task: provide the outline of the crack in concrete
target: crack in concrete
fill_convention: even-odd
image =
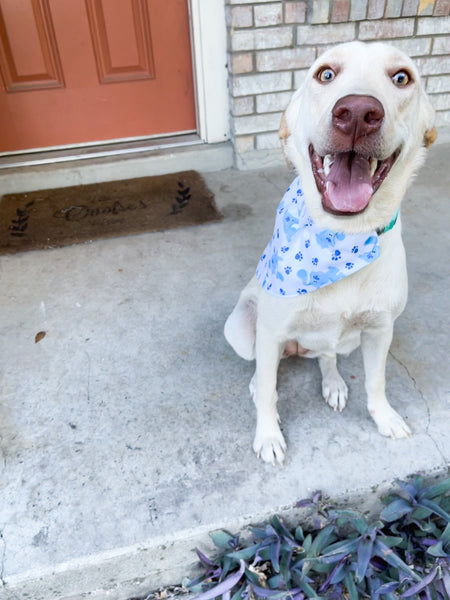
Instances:
[[[426,410],[427,416],[427,421],[425,429],[425,432],[427,436],[432,442],[442,459],[444,467],[447,468],[448,463],[447,459],[440,448],[438,444],[430,433],[429,429],[431,422],[431,413],[427,398],[418,384],[416,379],[411,373],[407,365],[402,361],[390,350],[389,354],[398,365],[400,365],[407,375],[410,380],[413,384],[414,388],[421,398]]]
[[[8,585],[4,577],[5,564],[6,560],[6,552],[7,548],[6,541],[4,535],[4,529],[0,529],[0,588],[7,588]],[[15,600],[20,600],[19,595],[10,589],[8,589],[8,597],[17,599]]]
[[[90,403],[90,389],[91,369],[91,359],[89,354],[86,350],[85,353],[88,361],[87,378],[87,399],[89,405]]]
[[[4,571],[6,556],[6,542],[4,538],[3,531],[4,530],[0,530],[0,542],[1,546],[0,567],[0,586],[5,586],[6,584],[5,580],[4,579]]]

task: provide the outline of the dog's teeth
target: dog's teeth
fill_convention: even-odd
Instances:
[[[326,155],[323,160],[324,170],[325,175],[328,176],[331,166],[332,165],[334,161],[332,160],[330,155]]]
[[[371,158],[369,159],[370,163],[370,175],[373,176],[376,170],[378,163],[378,162],[375,158]]]

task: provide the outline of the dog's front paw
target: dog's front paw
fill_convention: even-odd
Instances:
[[[287,447],[285,441],[278,424],[271,429],[271,431],[262,432],[257,430],[253,444],[253,448],[257,456],[264,461],[274,465],[276,461],[277,463],[282,464],[284,460]]]
[[[336,411],[342,411],[346,406],[348,395],[348,388],[341,376],[337,373],[332,377],[325,377],[322,381],[322,394],[328,405]]]
[[[380,434],[387,437],[391,437],[393,439],[398,439],[410,437],[412,433],[410,429],[401,416],[389,405],[381,410],[371,411],[371,415],[376,423]]]

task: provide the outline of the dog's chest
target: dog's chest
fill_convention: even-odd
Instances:
[[[385,314],[367,309],[343,310],[324,310],[319,308],[315,310],[304,310],[296,314],[291,323],[287,337],[295,340],[305,349],[313,353],[329,352],[334,353],[349,353],[360,345],[361,333],[364,329],[381,326],[385,318]]]
[[[373,264],[351,276],[314,292],[300,297],[295,304],[291,304],[291,313],[284,322],[287,327],[287,338],[296,340],[302,347],[315,353],[327,352],[334,353],[349,353],[360,345],[361,331],[382,327],[396,318],[402,311],[406,302],[407,290],[406,271],[403,252],[390,255],[389,260],[382,256]],[[388,283],[395,281],[395,286]]]

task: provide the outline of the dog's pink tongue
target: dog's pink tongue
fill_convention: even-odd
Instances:
[[[373,193],[373,188],[371,179],[369,160],[352,152],[345,152],[336,154],[327,179],[327,195],[330,206],[334,211],[350,213],[356,213],[365,209],[369,202]]]

